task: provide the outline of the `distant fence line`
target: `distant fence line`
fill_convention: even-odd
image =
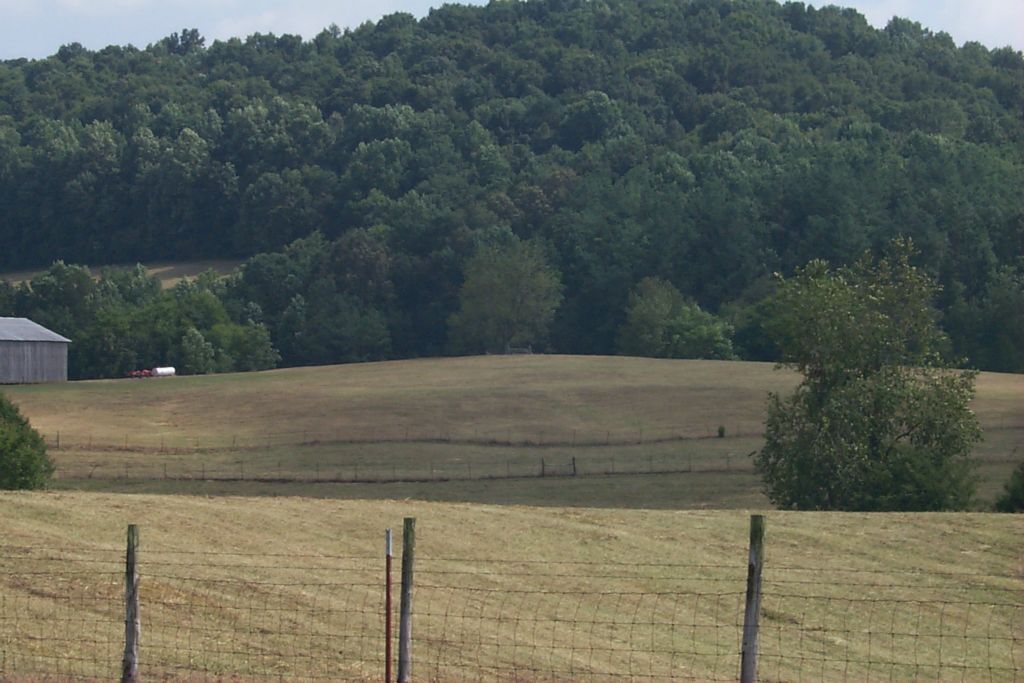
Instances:
[[[520,453],[514,458],[490,458],[485,456],[463,461],[421,459],[417,462],[388,463],[342,462],[323,460],[297,462],[280,459],[274,462],[243,460],[228,462],[183,461],[89,462],[57,463],[55,478],[59,480],[141,480],[306,483],[402,483],[499,480],[558,477],[566,478],[606,476],[696,473],[738,473],[756,471],[749,453],[665,453],[620,457],[615,455],[541,456]]]
[[[301,430],[255,434],[232,434],[226,431],[221,435],[160,434],[137,430],[124,432],[117,436],[107,433],[101,436],[57,430],[45,431],[42,435],[48,447],[57,450],[183,453],[258,450],[286,447],[313,447],[327,445],[357,445],[411,443],[524,448],[592,448],[606,446],[650,445],[723,438],[759,438],[764,436],[763,422],[731,422],[723,425],[712,424],[675,427],[643,427],[604,430],[578,429],[475,428],[464,426],[451,429],[439,429],[420,426],[358,427],[328,430]],[[1024,425],[986,425],[985,431],[1023,431]]]
[[[341,444],[436,443],[446,444],[509,447],[592,447],[666,443],[717,438],[758,437],[763,435],[762,423],[751,422],[729,425],[688,428],[643,428],[593,431],[541,429],[530,431],[519,428],[438,430],[421,427],[383,429],[361,428],[323,431],[305,430],[240,435],[226,433],[222,436],[177,434],[161,435],[139,431],[125,432],[118,437],[81,434],[59,430],[42,433],[48,447],[58,450],[165,452],[231,451],[268,449],[287,446],[311,446]]]
[[[0,678],[7,680],[118,680],[228,680],[351,681],[386,680],[477,681],[734,681],[778,680],[851,681],[898,680],[1017,682],[1024,678],[1024,596],[1019,575],[957,569],[946,571],[774,564],[765,558],[764,518],[753,516],[749,545],[708,539],[734,556],[734,561],[669,562],[661,558],[636,558],[628,563],[539,558],[431,556],[429,532],[419,529],[419,557],[415,557],[414,520],[405,520],[401,578],[391,576],[390,557],[189,551],[148,546],[132,524],[125,555],[115,548],[77,549],[0,545]]]

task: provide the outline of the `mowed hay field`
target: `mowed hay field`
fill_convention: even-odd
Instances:
[[[514,355],[426,359],[286,369],[265,372],[182,377],[170,379],[85,381],[65,384],[9,387],[6,391],[44,432],[60,430],[69,436],[87,434],[116,441],[124,434],[141,441],[159,438],[200,439],[202,443],[223,444],[235,436],[261,444],[265,435],[324,436],[401,439],[406,435],[425,438],[484,438],[519,441],[570,440],[574,429],[580,441],[605,441],[609,431],[615,440],[651,439],[672,435],[707,436],[724,424],[728,429],[759,430],[766,392],[793,387],[796,375],[773,371],[771,364],[582,356]]]
[[[116,491],[372,498],[382,497],[556,505],[676,508],[765,506],[749,454],[760,447],[766,393],[791,390],[797,375],[757,363],[534,355],[431,359],[278,370],[270,372],[163,379],[95,381],[7,388],[7,393],[46,436],[59,467],[60,486]],[[979,378],[975,408],[987,433],[978,451],[981,506],[991,502],[1024,452],[1024,376],[983,373]]]
[[[379,680],[383,667],[383,529],[400,529],[405,515],[417,518],[413,680],[736,680],[746,574],[748,515],[745,511],[637,511],[376,501],[96,494],[51,492],[0,494],[2,635],[6,679],[117,677],[123,637],[122,558],[126,523],[140,524],[142,642],[139,667],[144,679],[235,680]],[[1015,681],[1024,669],[1021,536],[1024,522],[1020,516],[985,514],[864,514],[768,512],[759,680],[850,680]]]

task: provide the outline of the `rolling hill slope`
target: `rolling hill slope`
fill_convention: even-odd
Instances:
[[[432,359],[277,370],[268,372],[151,380],[96,381],[8,388],[8,394],[46,436],[68,487],[116,487],[120,490],[197,490],[245,493],[270,492],[335,496],[374,497],[386,496],[550,504],[679,507],[702,505],[735,507],[763,502],[747,455],[759,447],[764,399],[768,391],[786,391],[796,383],[795,374],[754,363],[537,355]],[[991,500],[1020,456],[1024,433],[1024,376],[981,374],[975,407],[988,436],[976,453],[982,465],[982,499]],[[389,493],[369,484],[398,480]],[[326,482],[364,484],[352,487],[329,487]],[[212,486],[195,480],[234,480]],[[538,474],[564,478],[537,482]],[[632,475],[627,485],[618,475]]]

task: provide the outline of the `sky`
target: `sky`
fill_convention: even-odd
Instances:
[[[197,28],[209,44],[218,39],[247,36],[255,33],[298,34],[307,40],[332,23],[346,29],[400,10],[421,17],[443,0],[0,0],[0,59],[41,58],[54,54],[61,45],[76,42],[94,51],[109,45],[132,45],[142,48],[184,28]],[[883,27],[892,16],[908,17],[932,30],[948,32],[958,45],[973,40],[992,48],[1009,45],[1018,50],[1024,50],[1024,0],[840,0],[836,2],[810,1],[812,5],[837,4],[856,8],[875,26]],[[462,0],[467,4],[483,4],[484,0]]]

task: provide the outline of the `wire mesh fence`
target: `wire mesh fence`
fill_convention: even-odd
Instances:
[[[141,671],[146,679],[175,680],[231,680],[361,681],[373,678],[383,657],[383,580],[376,558],[188,552],[146,549],[141,568]],[[70,556],[58,549],[1,547],[4,587],[0,601],[0,679],[118,680],[125,643],[124,551],[96,550]]]
[[[815,567],[769,566],[766,570],[762,609],[760,669],[766,679],[787,680],[798,674],[805,680],[982,681],[1016,681],[1024,678],[1024,576],[990,574],[968,571],[934,572],[850,569],[823,571]]]
[[[740,543],[730,546],[735,562],[683,563],[641,558],[628,562],[431,556],[428,536],[416,561],[413,603],[413,681],[736,681],[740,675],[748,570],[746,548]],[[312,554],[205,552],[143,546],[138,570],[141,577],[141,637],[139,671],[144,679],[214,681],[380,681],[385,667],[385,582],[383,557]],[[772,561],[768,553],[760,598],[759,681],[1024,681],[1024,576],[1019,572],[925,571],[878,568],[835,569],[835,563],[794,566]],[[0,546],[0,680],[117,680],[125,642],[125,552],[117,547],[64,549],[38,546]]]
[[[59,549],[3,546],[0,562],[0,575],[4,587],[0,595],[0,665],[5,676],[15,672],[20,676],[37,677],[41,676],[88,680],[109,678],[117,669],[109,670],[107,663],[118,664],[123,646],[123,571],[113,553],[90,553],[84,556],[64,556]]]
[[[146,657],[154,660],[148,671],[151,676],[179,679],[201,674],[200,678],[239,677],[258,680],[367,680],[382,661],[384,606],[378,562],[371,558],[270,556],[253,558],[243,565],[232,555],[193,557],[186,553],[164,552],[147,561],[145,609],[150,615],[143,625],[150,641],[158,645],[145,646]]]
[[[417,628],[424,633],[415,640],[421,648],[420,667],[428,681],[546,681],[595,680],[720,681],[737,680],[746,569],[743,565],[606,564],[570,562],[507,562],[437,559],[423,562],[417,573]]]

